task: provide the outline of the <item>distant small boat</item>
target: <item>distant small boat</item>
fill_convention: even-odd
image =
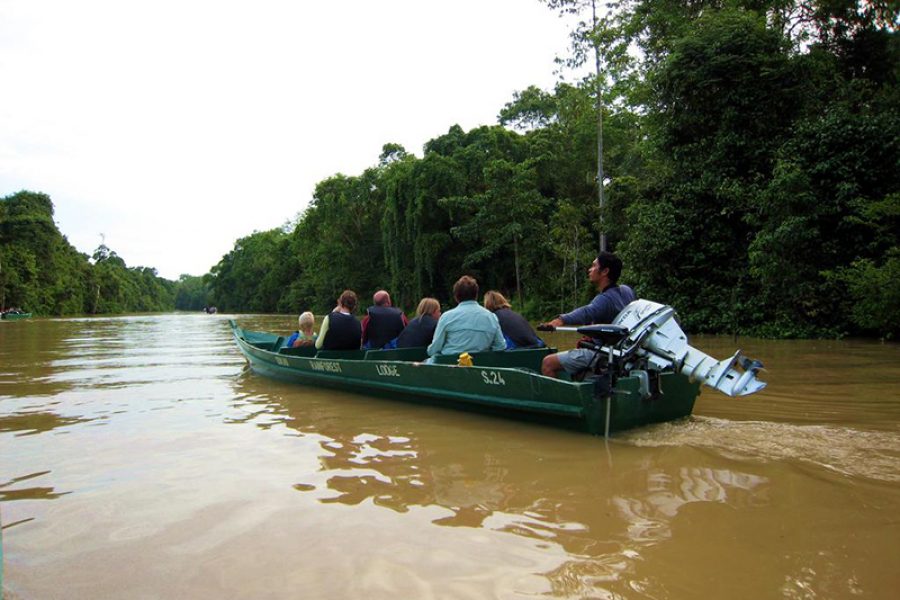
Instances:
[[[27,319],[32,317],[32,313],[26,313],[15,311],[11,311],[0,314],[0,319],[10,321],[18,320]]]

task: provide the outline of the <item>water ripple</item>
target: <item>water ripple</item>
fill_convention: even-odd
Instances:
[[[807,463],[848,476],[868,478],[888,482],[900,482],[900,436],[892,432],[863,430],[837,426],[807,425],[758,421],[736,421],[707,417],[693,417],[685,421],[664,424],[621,435],[620,441],[642,447],[689,446],[714,449],[723,456],[744,460],[776,461],[781,460],[793,460]]]

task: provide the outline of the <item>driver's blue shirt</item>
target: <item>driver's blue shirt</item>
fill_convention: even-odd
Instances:
[[[624,307],[636,299],[635,293],[629,286],[612,284],[594,297],[590,304],[577,308],[568,313],[559,316],[565,325],[579,325],[612,323],[615,318]]]

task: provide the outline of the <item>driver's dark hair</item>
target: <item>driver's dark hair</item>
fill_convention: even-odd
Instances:
[[[622,261],[613,253],[606,251],[601,251],[597,256],[597,260],[601,269],[608,268],[608,277],[613,284],[617,283],[622,271],[623,265]]]

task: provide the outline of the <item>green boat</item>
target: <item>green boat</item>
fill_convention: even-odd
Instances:
[[[5,312],[0,315],[0,319],[9,321],[13,321],[18,320],[27,319],[32,317],[32,313],[12,312]]]
[[[612,325],[582,327],[577,330],[593,339],[582,346],[596,350],[594,373],[582,382],[544,377],[540,372],[542,357],[555,350],[548,348],[477,353],[471,353],[472,366],[460,366],[458,356],[436,356],[436,364],[422,363],[428,357],[424,348],[379,350],[317,351],[312,347],[285,348],[283,335],[243,330],[231,319],[233,337],[255,373],[283,380],[417,402],[440,404],[494,413],[601,434],[605,434],[690,416],[702,382],[729,395],[744,395],[765,387],[755,376],[762,365],[736,354],[728,361],[717,361],[686,344],[686,338],[662,349],[674,327],[679,331],[672,308],[641,300],[627,306]]]

